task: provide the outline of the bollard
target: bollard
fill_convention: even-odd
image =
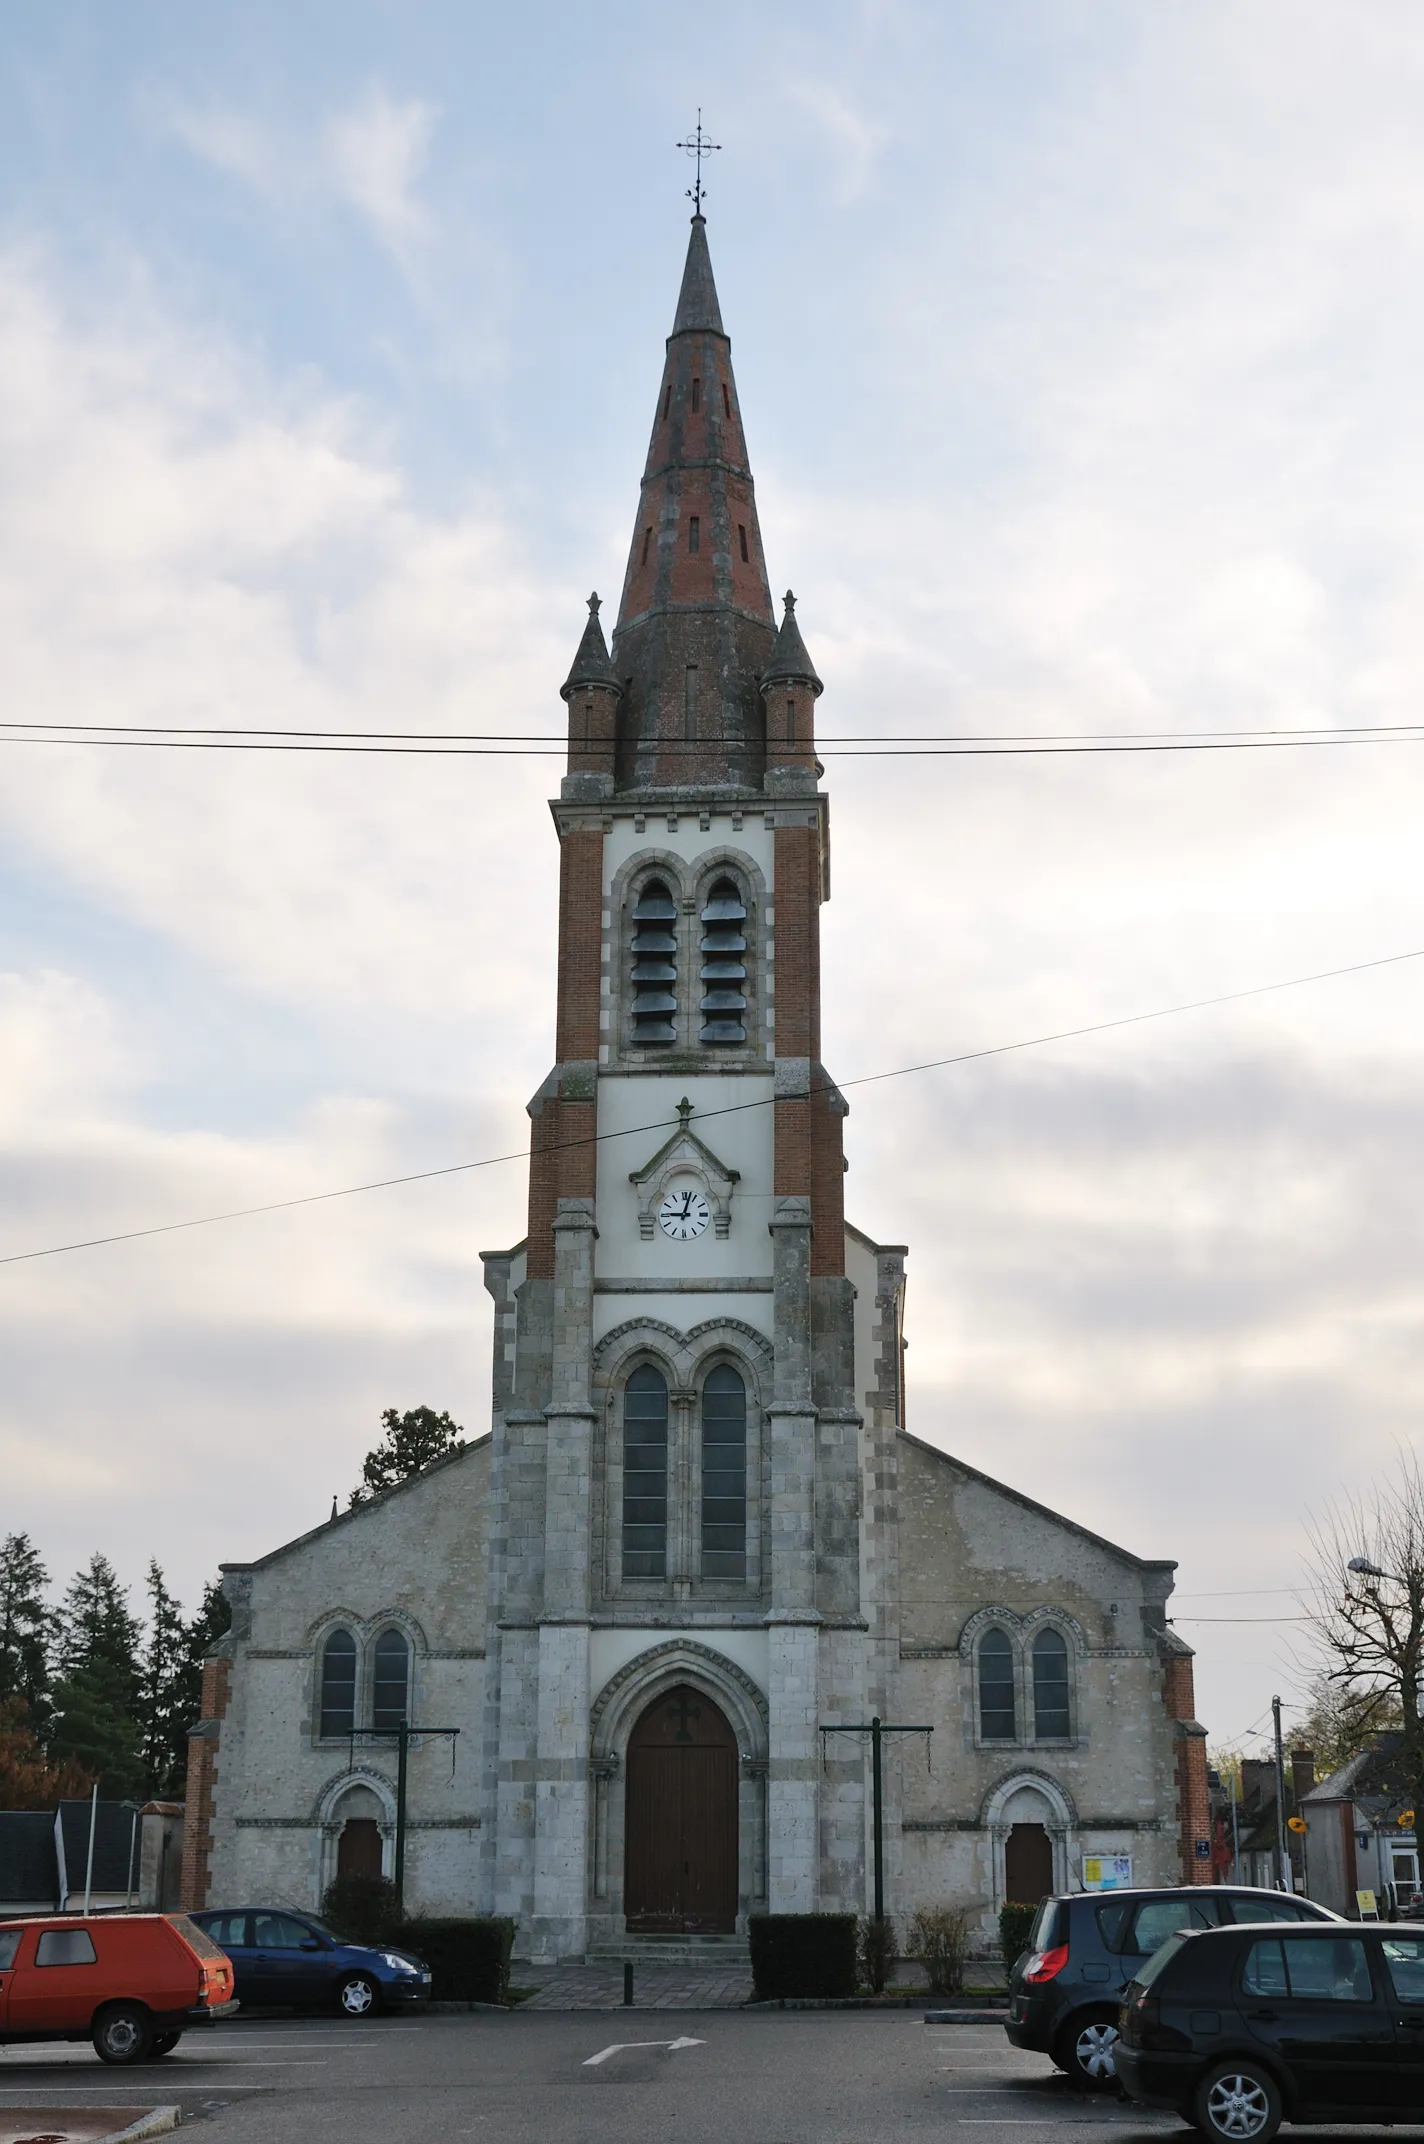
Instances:
[[[623,1970],[623,2003],[625,2007],[632,2007],[634,2003],[634,1965],[630,1962],[625,1962]]]

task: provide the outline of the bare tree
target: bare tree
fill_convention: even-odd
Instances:
[[[1365,1495],[1351,1496],[1328,1508],[1308,1529],[1313,1569],[1306,1596],[1316,1643],[1325,1660],[1317,1689],[1328,1694],[1340,1755],[1360,1749],[1380,1730],[1395,1729],[1400,1738],[1395,1768],[1410,1804],[1424,1809],[1424,1732],[1420,1709],[1420,1681],[1424,1666],[1424,1472],[1415,1453],[1401,1448],[1393,1471]]]

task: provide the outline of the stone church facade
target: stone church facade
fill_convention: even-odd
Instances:
[[[1191,1656],[1165,1623],[1173,1565],[1139,1559],[906,1433],[904,1374],[905,1246],[875,1244],[844,1219],[843,1099],[820,1059],[819,911],[831,884],[828,809],[813,737],[819,680],[788,599],[776,626],[734,379],[701,217],[694,218],[611,651],[594,600],[567,682],[568,766],[552,813],[560,850],[556,1062],[534,1098],[527,1237],[482,1261],[494,1308],[493,1431],[399,1488],[251,1564],[224,1566],[234,1626],[206,1671],[204,1717],[191,1738],[186,1900],[314,1905],[337,1870],[393,1866],[398,1724],[460,1729],[409,1749],[406,1896],[424,1908],[516,1916],[519,1954],[550,1959],[615,1948],[638,1931],[739,1935],[749,1912],[868,1909],[870,1817],[865,1738],[820,1732],[880,1717],[936,1730],[892,1746],[885,1770],[887,1905],[973,1904],[989,1927],[1002,1899],[1078,1883],[1086,1855],[1131,1856],[1135,1881],[1205,1879],[1205,1733],[1192,1718]]]

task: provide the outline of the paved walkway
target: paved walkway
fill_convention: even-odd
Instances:
[[[753,1991],[749,1968],[732,1969],[638,1963],[634,1969],[634,2007],[641,2009],[696,2009],[735,2008],[751,1999]],[[537,1985],[539,1992],[521,2008],[547,2010],[609,2010],[623,2007],[623,1969],[621,1963],[569,1964],[547,1967],[515,1962],[511,1976],[517,1986]]]

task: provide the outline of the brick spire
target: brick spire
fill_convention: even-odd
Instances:
[[[761,786],[765,763],[765,717],[756,679],[772,657],[776,634],[737,393],[707,245],[705,218],[693,217],[683,280],[667,351],[612,652],[612,666],[626,694],[619,711],[618,790]]]

